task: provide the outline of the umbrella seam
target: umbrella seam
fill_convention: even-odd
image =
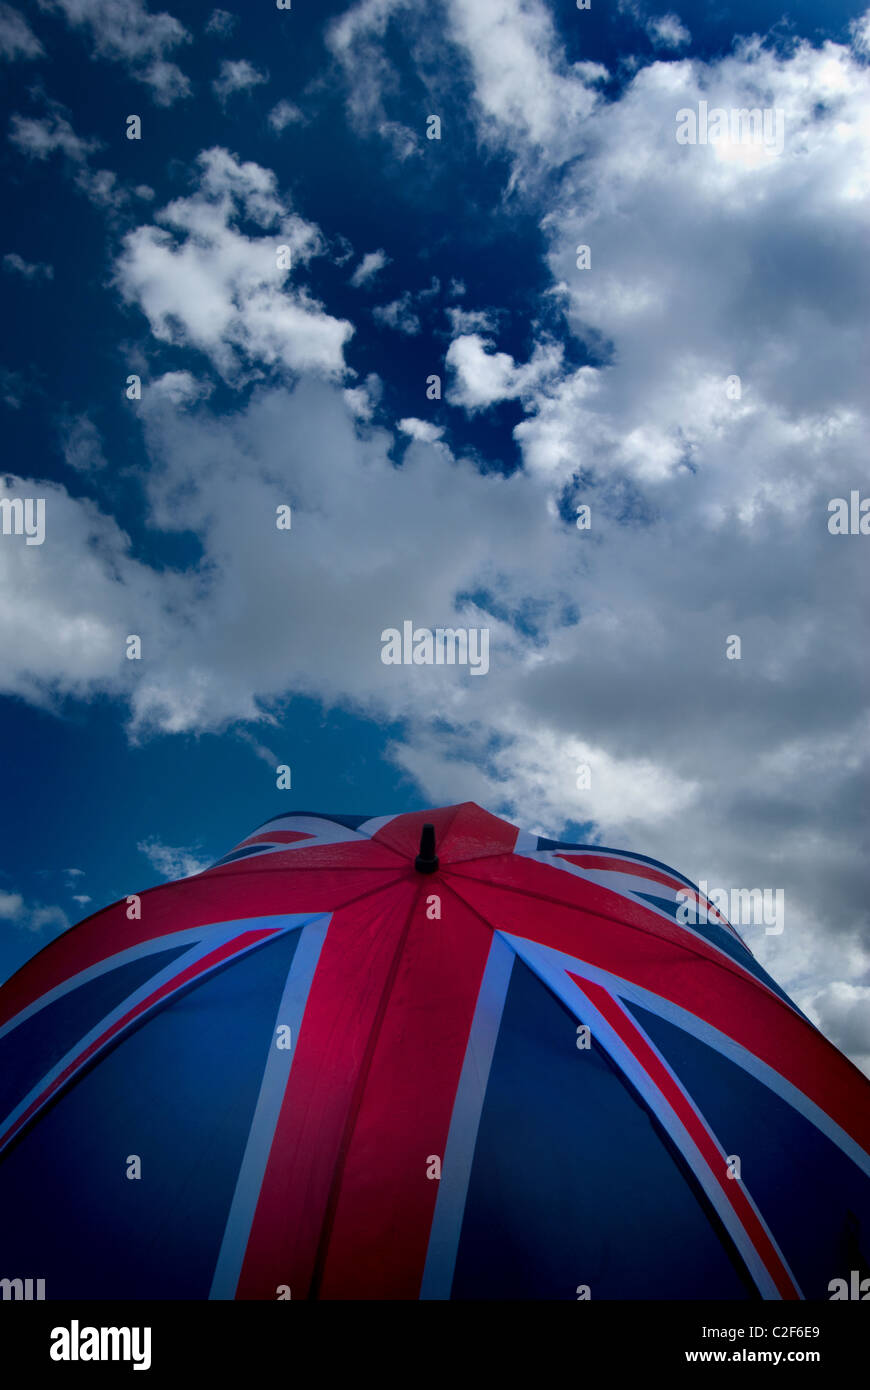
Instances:
[[[688,955],[718,966],[745,982],[747,977],[766,991],[771,998],[788,1010],[790,1014],[803,1019],[803,1015],[792,1005],[783,999],[762,980],[749,971],[742,970],[739,964],[723,953],[723,960],[713,959],[690,945],[685,945],[661,933],[642,926],[638,926],[622,918],[581,906],[528,889],[502,883],[493,883],[488,886],[508,892],[519,894],[572,911],[578,912],[640,932],[657,940],[674,946]],[[470,906],[459,890],[454,890],[463,902]],[[472,882],[487,882],[470,877]],[[713,950],[719,949],[709,943]]]

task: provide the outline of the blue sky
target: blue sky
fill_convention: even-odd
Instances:
[[[861,856],[867,774],[866,539],[828,534],[828,499],[869,488],[866,445],[869,20],[861,4],[656,5],[630,0],[580,11],[565,0],[386,0],[230,8],[122,0],[41,0],[0,9],[4,91],[0,276],[4,329],[0,366],[6,497],[46,497],[45,544],[0,535],[0,692],[7,823],[0,877],[0,979],[67,925],[118,897],[212,862],[270,814],[289,808],[379,814],[472,798],[530,829],[644,851],[713,886],[784,889],[783,935],[745,934],[767,968],[861,1066],[870,1060],[870,946]],[[379,634],[405,621],[490,628],[491,671],[384,666]],[[786,122],[783,150],[676,144],[675,113],[704,100],[724,108],[778,108]],[[275,507],[293,505],[292,530],[275,530]],[[292,766],[292,791],[276,790],[276,765]],[[124,659],[130,633],[143,637],[142,661]],[[588,533],[573,525],[578,503],[593,507]],[[292,246],[291,272],[275,269],[280,244]],[[740,662],[724,657],[729,634],[743,640]],[[142,400],[125,397],[129,374],[142,378]],[[592,270],[577,269],[578,244],[591,246]],[[141,117],[142,139],[126,139],[128,115]],[[441,377],[441,399],[426,398],[430,374]]]

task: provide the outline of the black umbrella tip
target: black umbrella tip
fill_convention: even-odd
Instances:
[[[439,861],[435,851],[435,832],[434,825],[426,822],[422,827],[419,852],[415,860],[415,871],[422,873],[434,873],[439,868]]]

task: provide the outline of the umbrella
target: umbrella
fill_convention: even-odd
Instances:
[[[637,853],[546,840],[470,804],[376,819],[295,812],[274,817],[206,872],[121,900],[51,942],[0,989],[0,1279],[41,1281],[45,1298],[250,1299],[775,1299],[851,1297],[866,1276],[870,1217],[870,1085],[773,982],[717,907],[677,871]]]

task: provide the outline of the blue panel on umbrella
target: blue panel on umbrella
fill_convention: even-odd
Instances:
[[[273,939],[184,993],[145,1022],[84,1075],[9,1152],[0,1166],[4,1201],[2,1249],[3,1270],[46,1278],[46,1298],[207,1298],[273,1034],[276,1015],[300,933],[290,932]],[[127,1179],[126,1160],[135,1153],[142,1161],[142,1180]]]
[[[29,1018],[0,1040],[0,1118],[8,1114],[48,1072],[62,1058],[94,1027],[150,978],[161,971],[177,956],[191,950],[189,943],[150,954],[106,972],[70,991]]]
[[[745,1298],[751,1295],[708,1209],[646,1110],[596,1045],[587,1052],[576,1047],[576,1020],[523,963],[515,962],[480,1124],[452,1290],[453,1299],[576,1299],[578,1285],[589,1285],[592,1298]]]
[[[741,1156],[741,1178],[770,1229],[806,1299],[829,1299],[828,1282],[837,1276],[848,1279],[851,1268],[866,1268],[870,1257],[870,1183],[860,1169],[811,1122],[762,1083],[709,1045],[637,1005],[628,1006],[684,1085],[728,1155]]]

